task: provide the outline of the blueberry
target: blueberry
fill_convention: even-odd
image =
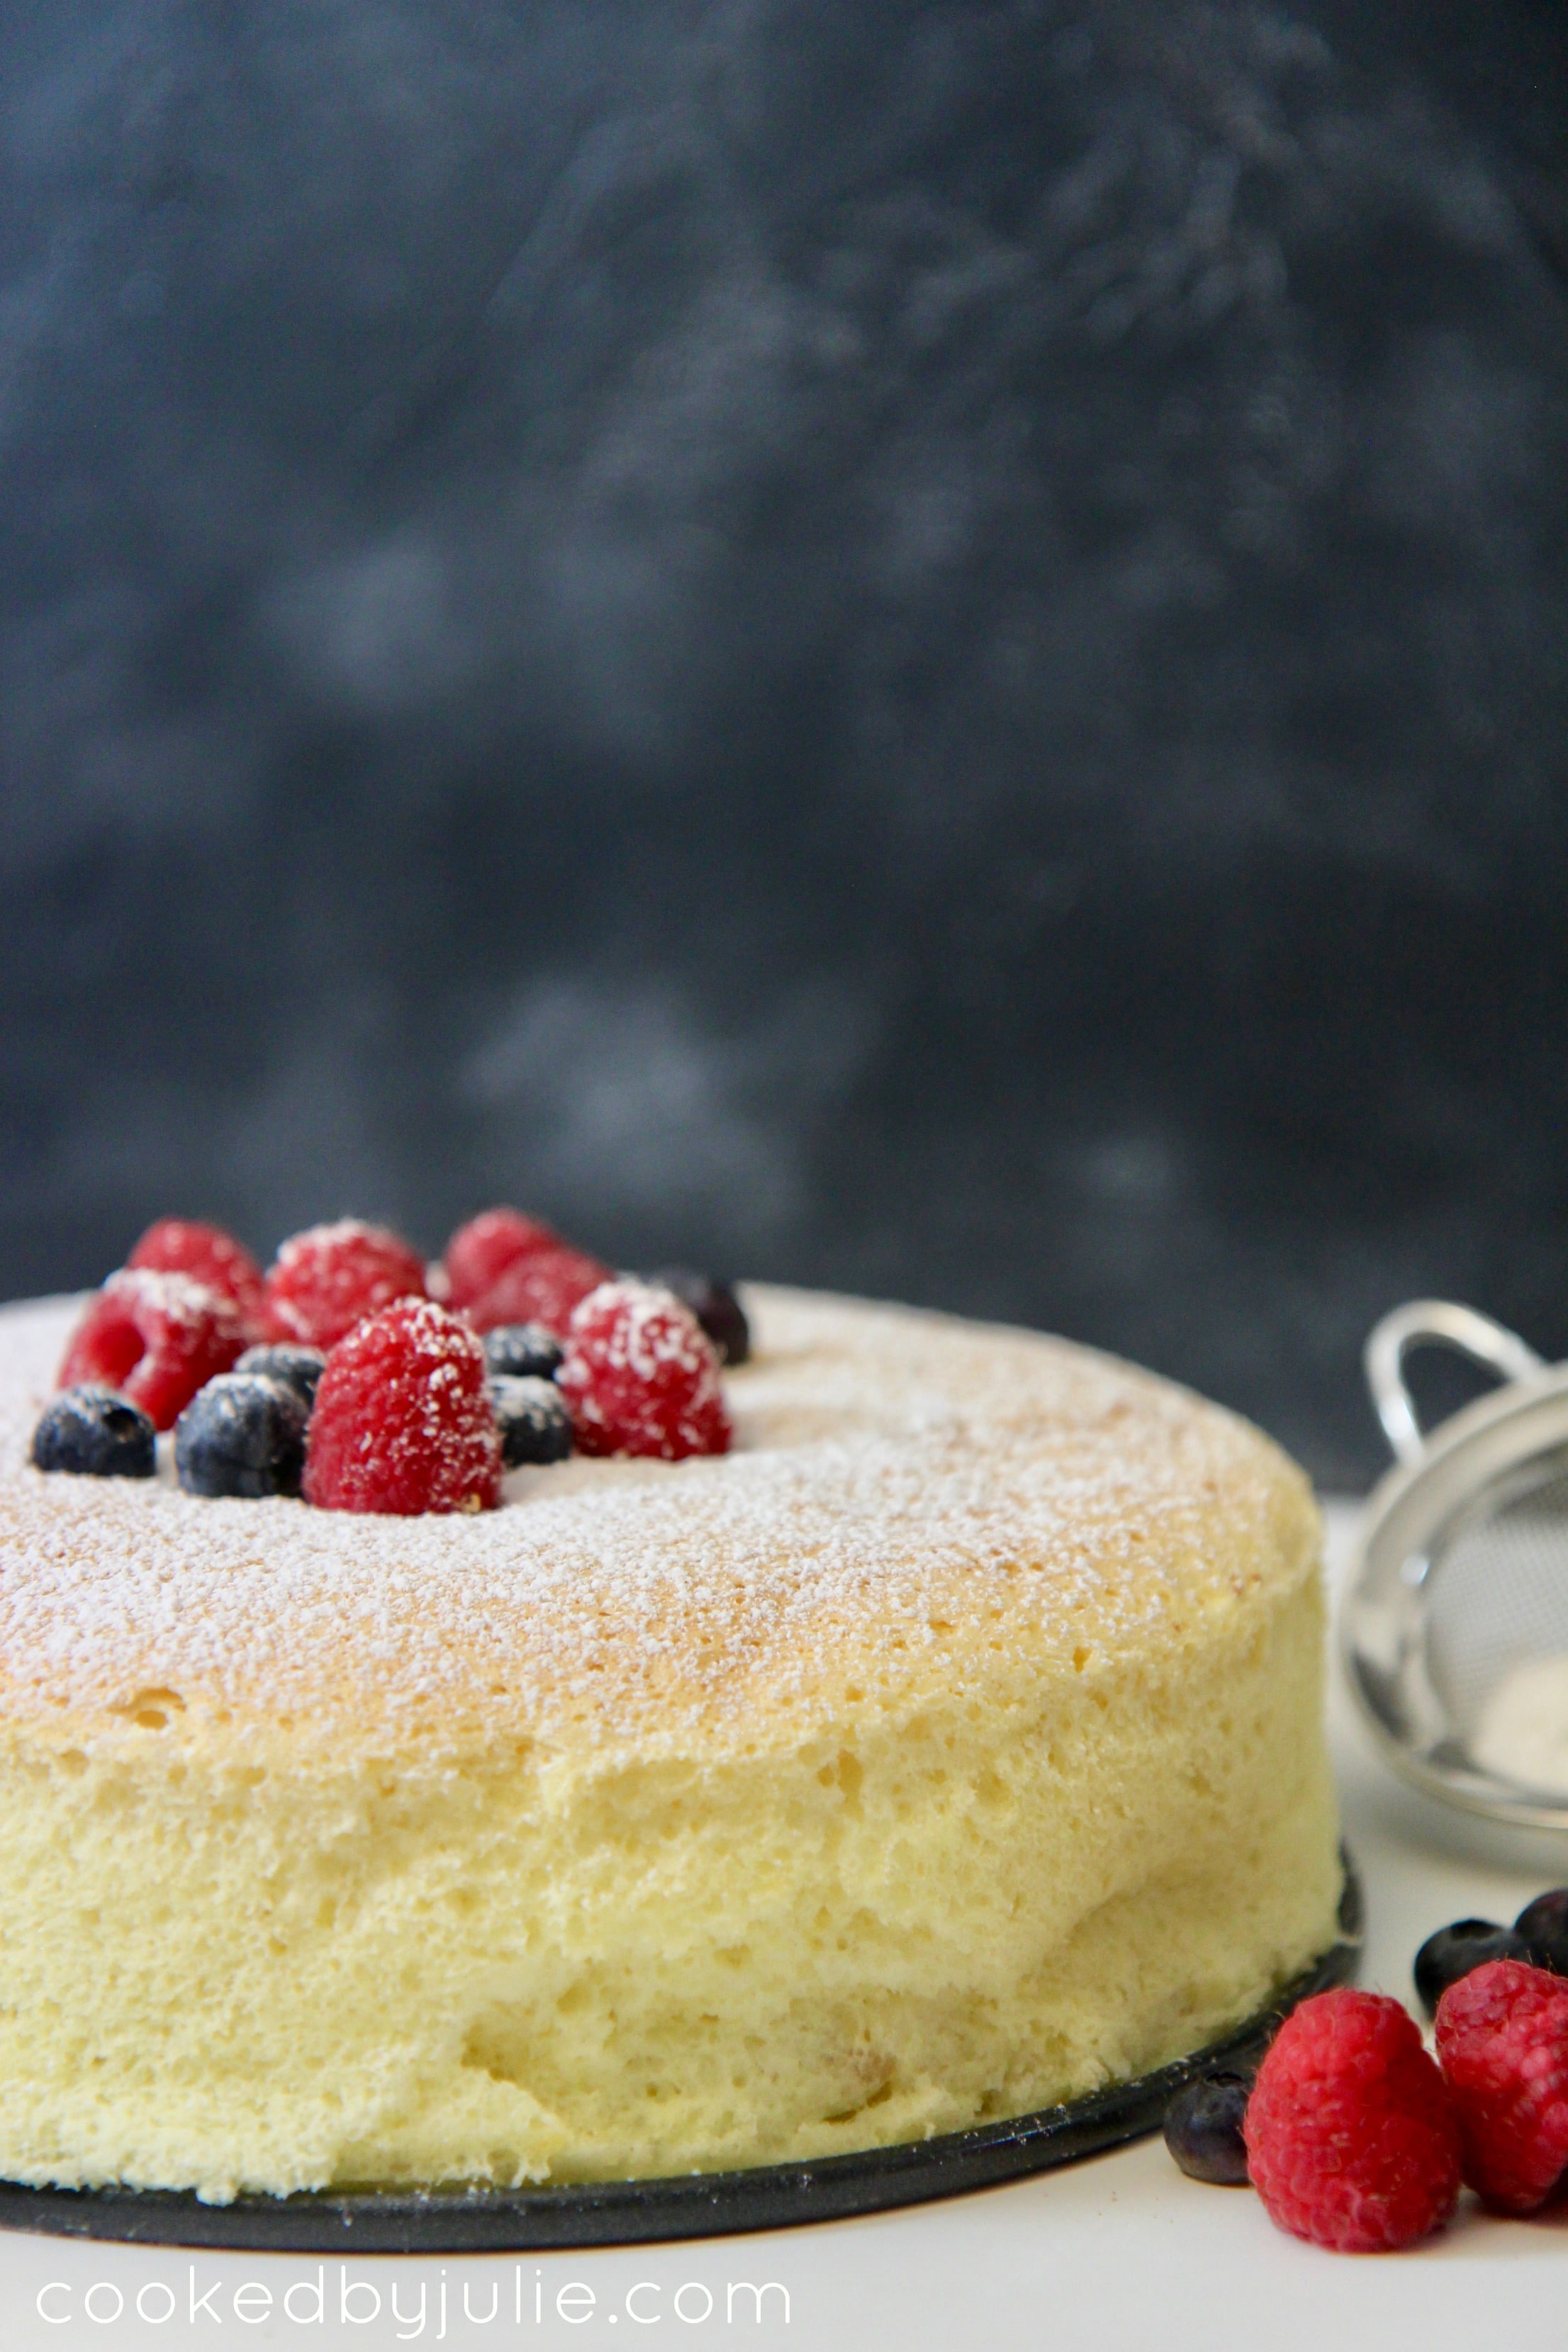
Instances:
[[[244,1352],[234,1368],[237,1373],[260,1375],[286,1382],[299,1392],[308,1411],[313,1406],[316,1389],[326,1360],[322,1349],[301,1344],[287,1343],[252,1346]]]
[[[748,1360],[750,1353],[750,1325],[731,1285],[686,1267],[666,1267],[648,1277],[651,1282],[672,1292],[693,1313],[712,1343],[722,1364],[740,1365]]]
[[[1513,1930],[1489,1920],[1467,1918],[1440,1928],[1423,1944],[1415,1957],[1413,1972],[1417,1994],[1428,2016],[1434,2015],[1444,1991],[1481,1964],[1499,1958],[1527,1960],[1531,1956],[1523,1937]]]
[[[1248,2179],[1247,2157],[1241,2129],[1251,2085],[1247,2077],[1223,2072],[1193,2080],[1178,2092],[1167,2108],[1163,2128],[1166,2144],[1178,2167],[1191,2178],[1215,2185],[1246,2185]]]
[[[1555,1888],[1537,1897],[1520,1913],[1513,1931],[1523,1939],[1535,1964],[1568,1978],[1568,1888]]]
[[[155,1472],[155,1432],[152,1420],[130,1401],[110,1389],[89,1385],[68,1389],[52,1401],[37,1424],[30,1456],[38,1469],[99,1476],[152,1477]]]
[[[508,1470],[526,1465],[550,1464],[564,1459],[573,1450],[573,1428],[565,1401],[552,1381],[536,1377],[502,1376],[492,1379],[489,1387],[501,1438],[503,1463]]]
[[[304,1462],[308,1410],[297,1389],[286,1381],[257,1373],[233,1372],[210,1380],[180,1416],[175,1428],[175,1460],[181,1487],[195,1496],[254,1497],[299,1494]]]
[[[552,1379],[563,1360],[563,1350],[557,1339],[543,1326],[535,1322],[500,1326],[484,1334],[483,1343],[491,1375]]]

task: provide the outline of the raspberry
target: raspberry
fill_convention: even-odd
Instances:
[[[465,1309],[466,1320],[481,1334],[504,1325],[532,1322],[557,1335],[565,1334],[578,1303],[611,1278],[610,1269],[596,1260],[562,1243],[518,1258],[506,1267],[489,1289]]]
[[[331,1350],[320,1381],[309,1426],[303,1491],[307,1501],[321,1508],[407,1515],[495,1507],[500,1499],[501,1446],[488,1390],[489,1370],[481,1342],[467,1326],[433,1301],[405,1297],[363,1321]]]
[[[148,1227],[126,1260],[130,1268],[184,1274],[231,1300],[238,1309],[251,1339],[259,1337],[266,1320],[264,1277],[255,1259],[234,1237],[218,1226],[198,1222],[164,1217]]]
[[[1446,2086],[1410,2016],[1395,2000],[1343,1988],[1305,2000],[1283,2023],[1261,2066],[1247,2109],[1244,2130],[1250,2176],[1277,2225],[1313,2242],[1344,2252],[1391,2251],[1415,2242],[1443,2223],[1453,2210],[1460,2182],[1458,2126]]]
[[[1517,1959],[1500,1958],[1481,1965],[1446,1990],[1437,2008],[1436,2032],[1438,2059],[1459,2116],[1465,2180],[1493,2204],[1513,2212],[1529,2212],[1545,2201],[1568,2168],[1568,1981]]]
[[[121,1392],[147,1414],[157,1429],[168,1429],[206,1381],[229,1370],[245,1347],[247,1334],[240,1312],[230,1299],[182,1273],[124,1269],[110,1277],[89,1307],[69,1345],[58,1379],[60,1389],[99,1382]]]
[[[283,1243],[267,1276],[268,1339],[331,1349],[363,1319],[401,1297],[426,1295],[425,1268],[417,1254],[397,1235],[385,1229],[348,1219],[306,1230]]]
[[[565,1246],[547,1225],[504,1205],[482,1213],[454,1232],[447,1244],[443,1263],[446,1303],[456,1312],[470,1307],[494,1286],[500,1276],[517,1260],[542,1250],[553,1250]]]
[[[714,1349],[694,1317],[672,1294],[635,1281],[608,1281],[585,1297],[573,1315],[558,1384],[569,1402],[579,1448],[589,1455],[627,1454],[672,1460],[727,1452],[731,1437]]]

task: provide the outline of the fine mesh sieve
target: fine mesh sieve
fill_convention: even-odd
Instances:
[[[1548,1366],[1514,1335],[1473,1310],[1447,1302],[1421,1300],[1397,1309],[1373,1330],[1365,1350],[1369,1385],[1398,1462],[1373,1496],[1342,1619],[1342,1641],[1351,1685],[1391,1761],[1419,1786],[1477,1814],[1538,1829],[1568,1831],[1568,1366]],[[1424,1434],[1404,1377],[1405,1355],[1417,1344],[1445,1344],[1500,1374],[1507,1384]]]

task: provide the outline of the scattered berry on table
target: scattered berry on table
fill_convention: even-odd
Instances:
[[[500,1375],[490,1378],[490,1396],[500,1437],[503,1464],[507,1469],[561,1461],[574,1451],[573,1423],[566,1402],[552,1380],[544,1377]]]
[[[185,1275],[230,1299],[239,1312],[249,1336],[258,1336],[264,1327],[266,1317],[264,1276],[251,1254],[227,1232],[215,1224],[166,1217],[147,1227],[126,1261],[130,1268]]]
[[[1524,1938],[1514,1930],[1488,1920],[1468,1917],[1440,1928],[1425,1941],[1415,1956],[1413,1971],[1416,1992],[1428,2017],[1434,2016],[1443,1993],[1476,1967],[1496,1958],[1529,1959],[1531,1956]]]
[[[329,1355],[310,1416],[303,1492],[318,1507],[406,1515],[495,1507],[500,1499],[501,1450],[482,1342],[467,1325],[434,1301],[405,1297],[358,1325]]]
[[[1244,2130],[1251,2179],[1272,2219],[1283,2229],[1315,2243],[1344,2252],[1390,2251],[1415,2242],[1443,2223],[1453,2210],[1460,2183],[1459,2127],[1449,2095],[1413,2020],[1399,2003],[1384,1996],[1343,1988],[1310,1997],[1287,2017],[1261,2065],[1246,2112]]]
[[[1166,2111],[1163,2128],[1167,2148],[1184,2173],[1195,2179],[1217,2185],[1246,2185],[1249,2177],[1243,2123],[1250,2089],[1249,2079],[1237,2074],[1222,2073],[1194,2079],[1175,2095]]]
[[[69,1388],[52,1401],[38,1421],[32,1442],[31,1459],[39,1470],[100,1476],[152,1477],[156,1466],[154,1426],[148,1415],[117,1391],[96,1385]]]
[[[1539,1896],[1523,1908],[1515,1923],[1515,1932],[1529,1948],[1523,1958],[1568,1979],[1568,1888],[1556,1888]]]
[[[249,1347],[239,1358],[234,1369],[238,1373],[256,1374],[285,1381],[298,1392],[309,1412],[327,1358],[321,1349],[299,1343],[266,1343]]]
[[[485,1353],[492,1374],[552,1380],[563,1358],[563,1347],[554,1335],[537,1322],[495,1326],[484,1334]]]
[[[1444,1994],[1436,2013],[1436,2053],[1460,2122],[1465,2180],[1490,2202],[1512,2212],[1530,2212],[1544,2202],[1568,2169],[1568,1982],[1542,1969],[1507,1958],[1492,1961],[1468,1974]]]
[[[500,1276],[517,1260],[541,1250],[552,1250],[566,1246],[549,1226],[510,1207],[500,1206],[485,1211],[458,1228],[448,1241],[442,1263],[446,1303],[457,1313],[473,1306],[491,1289]]]
[[[425,1266],[417,1254],[395,1233],[356,1220],[347,1219],[305,1230],[283,1243],[266,1279],[268,1338],[330,1349],[360,1321],[402,1297],[426,1295]]]
[[[694,1314],[714,1346],[721,1365],[738,1366],[746,1362],[750,1354],[750,1332],[747,1318],[731,1285],[686,1267],[663,1268],[647,1278],[655,1286],[668,1289]]]
[[[559,1384],[569,1402],[579,1450],[594,1455],[626,1454],[670,1460],[727,1452],[731,1439],[715,1350],[692,1313],[669,1293],[636,1281],[617,1280],[603,1284],[581,1302],[573,1316]]]
[[[502,1325],[535,1321],[558,1337],[565,1334],[575,1308],[584,1297],[610,1278],[610,1269],[595,1259],[563,1244],[514,1259],[485,1293],[463,1309],[466,1320],[481,1334]]]
[[[240,1313],[232,1301],[187,1276],[137,1268],[113,1274],[90,1303],[71,1340],[58,1376],[59,1388],[99,1384],[121,1391],[161,1429],[168,1429],[195,1394],[210,1379],[230,1369],[245,1346],[247,1334]]]
[[[256,1497],[299,1495],[304,1464],[309,1406],[292,1382],[257,1372],[234,1371],[211,1380],[186,1406],[175,1426],[175,1462],[180,1486],[196,1496]]]

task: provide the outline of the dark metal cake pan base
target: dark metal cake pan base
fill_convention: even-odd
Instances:
[[[1226,2065],[1243,2070],[1256,2063],[1283,2013],[1307,1996],[1353,1979],[1362,1945],[1360,1884],[1347,1858],[1338,1942],[1260,2012],[1225,2039],[1151,2074],[1052,2108],[928,2139],[813,2161],[711,2174],[535,2189],[432,2191],[332,2190],[289,2196],[244,2195],[226,2204],[204,2204],[189,2192],[121,2189],[74,2190],[0,2184],[0,2227],[121,2242],[320,2253],[503,2252],[668,2241],[770,2229],[864,2214],[992,2186],[1106,2150],[1157,2129],[1173,2094],[1194,2074]]]

